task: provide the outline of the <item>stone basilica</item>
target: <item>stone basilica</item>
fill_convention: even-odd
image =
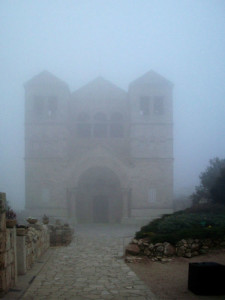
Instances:
[[[77,222],[115,223],[122,222],[140,222],[153,219],[163,214],[172,212],[173,188],[173,130],[172,83],[153,71],[147,73],[130,83],[127,92],[101,77],[96,78],[71,94],[68,85],[49,72],[45,71],[30,79],[25,85],[25,165],[26,209],[33,215],[40,216],[44,214]]]

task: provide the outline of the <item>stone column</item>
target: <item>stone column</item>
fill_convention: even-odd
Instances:
[[[17,267],[17,249],[16,236],[17,238],[16,231],[16,227],[13,228],[13,234],[12,232],[13,237],[14,253],[14,266],[12,266],[14,270],[15,274],[14,272],[14,282],[13,286],[17,284],[17,277],[18,273],[16,272],[18,272]]]
[[[17,239],[17,267],[18,275],[22,275],[26,274],[27,269],[26,264],[26,255],[25,236],[17,236],[16,241]]]

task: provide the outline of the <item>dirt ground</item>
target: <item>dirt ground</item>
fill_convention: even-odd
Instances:
[[[216,262],[225,265],[225,249],[223,250],[216,250],[212,251],[208,254],[195,257],[191,258],[184,258],[178,257],[174,258],[169,262],[164,263],[158,262],[154,262],[149,259],[145,258],[139,262],[133,263],[128,264],[133,271],[141,278],[156,296],[160,300],[168,299],[169,300],[191,300],[202,299],[206,300],[213,299],[225,299],[225,295],[221,296],[199,296],[194,294],[188,290],[188,270],[190,262]]]

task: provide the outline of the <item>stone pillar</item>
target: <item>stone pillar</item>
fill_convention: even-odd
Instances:
[[[0,193],[0,232],[5,232],[6,230],[6,216],[5,212],[6,206],[6,194],[1,192]]]
[[[16,231],[16,227],[14,227],[13,230],[13,237],[14,253],[14,266],[11,267],[14,269],[14,283],[11,285],[13,286],[17,284],[17,276],[18,274],[17,271],[18,273],[17,268],[17,249],[16,236],[17,238]]]
[[[26,274],[27,269],[26,264],[26,255],[25,236],[17,236],[17,269],[18,275],[22,275]]]

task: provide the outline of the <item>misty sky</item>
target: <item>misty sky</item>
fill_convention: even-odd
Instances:
[[[127,91],[129,83],[149,70],[153,69],[174,83],[174,133],[175,191],[181,193],[198,184],[198,177],[208,164],[209,159],[215,157],[225,158],[225,14],[225,0],[179,0],[173,1],[161,0],[58,0],[1,0],[0,5],[0,88],[1,92],[0,103],[0,191],[7,192],[8,199],[13,207],[22,207],[24,200],[24,93],[23,84],[33,76],[44,70],[48,70],[66,82],[72,91],[100,75],[113,82]]]

